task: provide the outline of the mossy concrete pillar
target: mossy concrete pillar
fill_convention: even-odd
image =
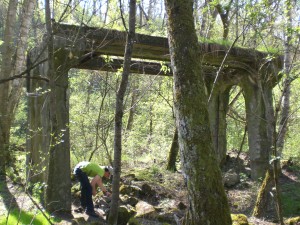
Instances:
[[[225,160],[227,151],[227,143],[226,132],[227,128],[226,117],[229,100],[229,90],[231,89],[227,89],[223,91],[219,90],[213,93],[209,102],[208,106],[210,125],[212,136],[214,150],[216,154],[218,162],[221,163]]]
[[[71,187],[70,152],[69,129],[69,106],[68,83],[68,72],[70,68],[70,64],[71,60],[68,58],[69,52],[64,49],[59,49],[55,52],[54,59],[54,71],[49,74],[50,84],[49,102],[50,114],[50,123],[51,135],[49,157],[49,168],[47,181],[46,198],[46,209],[51,212],[59,210],[70,212],[71,210]]]
[[[49,117],[49,103],[48,99],[49,87],[47,80],[40,79],[43,77],[46,78],[47,69],[48,67],[46,62],[41,63],[30,72],[31,79],[27,79],[27,92],[28,114],[28,127],[26,149],[27,152],[26,157],[26,175],[27,180],[33,183],[39,182],[43,183],[46,182],[48,165],[50,136]],[[28,63],[27,67],[29,68],[35,63],[43,61],[46,57],[44,53],[40,55],[39,49],[34,49],[28,56]]]
[[[29,179],[33,182],[44,182],[47,184],[45,197],[46,203],[46,208],[50,211],[58,210],[71,211],[71,182],[69,127],[69,107],[68,84],[68,72],[71,66],[72,61],[68,58],[69,52],[63,49],[59,49],[55,51],[54,62],[54,72],[49,74],[49,68],[47,60],[31,71],[31,76],[35,76],[35,79],[28,79],[27,85],[28,93],[28,105],[29,109],[28,120],[29,127],[28,131],[27,150],[29,153],[27,159],[28,168],[31,168],[29,175]],[[31,52],[31,60],[33,63],[38,56],[37,62],[44,59],[38,54],[40,49],[36,49],[37,53],[34,51]],[[43,55],[47,56],[46,51]],[[49,84],[52,79],[52,85]]]
[[[272,105],[272,99],[270,96],[272,92],[272,89],[269,90],[267,86],[260,81],[254,81],[253,79],[246,77],[242,83],[242,87],[244,92],[246,109],[246,115],[248,130],[248,139],[250,159],[251,173],[252,179],[256,180],[262,177],[264,177],[269,164],[270,155],[271,147],[270,126],[269,119],[267,115],[267,110],[266,103]]]

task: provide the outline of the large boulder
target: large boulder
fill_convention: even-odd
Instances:
[[[120,194],[125,195],[138,197],[141,196],[142,192],[141,188],[137,186],[133,185],[122,185],[120,188]]]
[[[153,218],[157,217],[157,213],[156,210],[153,206],[148,203],[143,201],[139,201],[136,205],[135,209],[137,214],[134,216],[137,218],[143,217],[144,218]]]
[[[224,185],[227,187],[232,187],[239,183],[240,182],[240,178],[238,173],[232,169],[229,170],[224,174],[223,179]]]

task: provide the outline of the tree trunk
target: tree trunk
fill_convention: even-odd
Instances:
[[[0,175],[5,175],[6,165],[9,160],[9,138],[11,122],[10,121],[10,114],[8,111],[8,96],[10,85],[9,81],[1,84],[0,89],[0,99],[1,103],[0,112]],[[12,70],[11,65],[12,65],[13,45],[13,31],[14,33],[13,27],[15,24],[16,20],[17,0],[10,0],[8,9],[6,22],[4,34],[4,40],[2,56],[3,56],[1,68],[1,80],[9,77]]]
[[[270,168],[267,172],[258,194],[255,207],[252,215],[258,218],[275,219],[276,217],[276,213],[274,205],[274,190],[271,189],[274,187],[273,171],[274,170]]]
[[[184,223],[191,225],[205,224],[224,225],[231,224],[230,212],[225,192],[222,183],[221,172],[216,161],[216,156],[213,149],[208,115],[207,96],[207,92],[201,70],[197,38],[194,25],[193,12],[193,0],[180,1],[172,0],[166,0],[165,2],[168,18],[169,43],[174,77],[174,101],[176,121],[178,130],[181,159],[183,166],[183,172],[187,186],[189,203],[189,208]]]
[[[174,134],[171,147],[169,154],[167,168],[167,170],[172,171],[176,171],[176,161],[178,154],[179,150],[178,139],[178,130],[179,129],[175,128]]]
[[[218,4],[215,6],[220,16],[223,26],[223,40],[227,40],[228,39],[229,29],[230,22],[229,17],[229,13],[231,6],[231,5],[233,1],[231,0],[228,4],[224,6],[220,4]]]
[[[4,43],[2,55],[3,56],[2,63],[2,69],[0,75],[0,79],[5,79],[22,72],[25,67],[25,55],[27,46],[27,42],[29,34],[29,28],[35,4],[35,1],[29,0],[24,1],[24,6],[21,17],[21,25],[18,32],[17,40],[14,40],[14,28],[16,21],[17,1],[14,0],[9,1],[9,5],[6,22],[4,38]],[[9,150],[9,144],[11,124],[14,118],[16,108],[20,98],[23,84],[23,80],[17,80],[19,79],[3,83],[0,87],[0,105],[1,103],[0,112],[0,174],[5,174],[5,166],[9,161],[10,157]],[[14,50],[14,43],[17,42],[17,46]]]
[[[124,59],[122,78],[119,88],[117,92],[116,100],[115,121],[115,126],[114,149],[114,172],[113,177],[114,177],[112,185],[112,192],[113,190],[112,197],[111,208],[108,219],[108,223],[111,225],[117,225],[118,219],[119,188],[120,184],[121,165],[122,145],[122,129],[123,107],[123,103],[125,92],[127,87],[130,70],[131,58],[133,48],[135,32],[135,25],[136,19],[135,21],[136,11],[136,0],[130,0],[129,7],[130,10],[129,15],[129,30],[127,36]]]
[[[292,15],[294,7],[294,0],[289,0],[285,2],[286,6],[286,34],[285,32],[286,39],[284,44],[285,48],[284,57],[284,70],[286,78],[284,81],[282,97],[281,98],[281,115],[279,125],[278,136],[277,141],[278,153],[280,157],[283,151],[285,134],[287,133],[288,128],[287,124],[290,111],[290,105],[291,85],[292,79],[291,81],[290,73],[292,66],[292,50],[291,46],[292,36]]]
[[[132,93],[131,96],[131,103],[129,112],[129,116],[127,122],[126,130],[129,131],[132,129],[133,123],[134,120],[133,120],[136,107],[135,108],[137,97],[138,99],[138,85],[135,84],[135,81],[132,82],[134,82],[133,87]]]
[[[210,4],[211,0],[205,0],[204,6],[203,7],[204,11],[202,17],[202,21],[200,31],[200,36],[208,39],[211,37],[211,33],[213,29],[216,19],[218,12],[215,8],[210,6]],[[207,8],[209,9],[204,9]]]

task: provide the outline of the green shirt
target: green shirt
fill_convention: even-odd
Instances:
[[[82,162],[81,164],[80,162],[80,167],[83,172],[87,174],[87,176],[94,177],[94,176],[99,175],[101,177],[105,176],[104,175],[105,170],[95,163],[89,162]]]

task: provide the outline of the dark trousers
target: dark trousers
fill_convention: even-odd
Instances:
[[[92,212],[94,211],[94,207],[92,199],[92,186],[91,186],[87,175],[79,168],[75,168],[74,172],[79,181],[81,185],[81,195],[80,199],[81,205],[87,212]]]

